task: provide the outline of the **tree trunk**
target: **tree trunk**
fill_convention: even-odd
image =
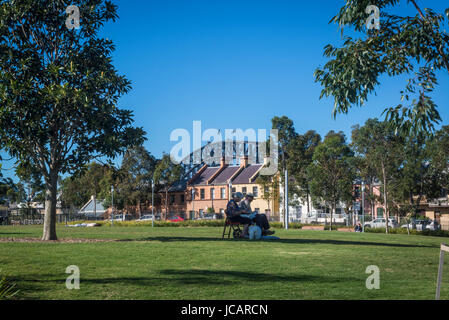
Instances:
[[[96,193],[93,197],[94,212],[94,220],[96,217]]]
[[[139,218],[141,218],[141,202],[142,201],[138,200],[138,208]]]
[[[166,193],[165,206],[165,220],[167,220],[168,210],[168,189],[166,189]]]
[[[307,200],[307,212],[309,215],[310,211],[310,205],[309,196],[310,196],[308,191],[306,192]]]
[[[371,213],[371,219],[374,220],[374,217],[375,203],[373,199],[374,197],[373,183],[373,179],[371,179],[370,184],[369,193],[370,199]]]
[[[386,172],[384,163],[382,163],[382,167],[383,183],[383,189],[384,205],[386,224],[386,234],[388,234],[389,223],[388,218],[389,218],[388,214],[387,197],[387,189]]]
[[[54,240],[57,240],[56,229],[56,216],[57,194],[57,180],[58,174],[55,172],[50,172],[49,182],[48,180],[47,182],[45,198],[45,212],[44,221],[42,241]]]
[[[335,201],[332,205],[331,210],[330,225],[330,231],[332,231],[333,223],[333,217],[334,211],[336,208],[336,206]]]

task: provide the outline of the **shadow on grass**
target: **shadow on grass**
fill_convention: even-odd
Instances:
[[[20,235],[25,234],[29,234],[31,233],[21,232],[0,232],[0,236],[5,235]]]
[[[285,275],[261,273],[249,271],[214,270],[181,270],[169,269],[160,271],[160,274],[170,276],[171,281],[176,281],[181,284],[198,284],[223,285],[237,283],[255,283],[253,282],[268,283],[304,282],[325,283],[330,283],[354,281],[360,281],[356,278],[346,277],[336,277],[298,274],[291,274]]]
[[[158,274],[146,277],[142,276],[136,277],[127,277],[85,278],[81,277],[80,282],[80,287],[86,284],[93,285],[109,285],[149,287],[176,287],[182,291],[182,286],[191,285],[203,287],[206,286],[230,286],[241,285],[244,283],[249,283],[269,286],[275,283],[282,284],[305,282],[316,284],[337,283],[360,282],[359,278],[344,276],[339,277],[301,274],[272,274],[249,271],[213,270],[188,270],[167,269],[158,271]],[[35,275],[19,276],[13,279],[17,284],[21,292],[21,298],[30,299],[35,299],[26,293],[33,293],[47,291],[49,287],[44,288],[44,284],[53,283],[58,287],[52,287],[58,290],[65,288],[65,284],[66,278],[55,278],[55,275],[46,274]],[[105,287],[99,287],[100,292]]]
[[[342,245],[372,246],[398,247],[407,248],[436,248],[439,246],[416,245],[412,244],[390,243],[375,242],[359,241],[339,240],[327,239],[281,239],[277,240],[267,240],[262,242],[267,243],[275,243],[298,244],[319,244]],[[116,241],[121,242],[146,241],[175,242],[184,242],[188,241],[193,242],[204,242],[219,241],[223,242],[227,241],[240,242],[254,242],[246,239],[228,239],[222,240],[221,238],[207,237],[190,237],[168,236],[158,236],[156,237],[150,237],[131,239],[120,239]]]

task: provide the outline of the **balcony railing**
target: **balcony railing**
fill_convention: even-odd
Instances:
[[[430,199],[428,202],[429,206],[432,207],[449,206],[449,198],[447,197],[442,197],[444,198]]]

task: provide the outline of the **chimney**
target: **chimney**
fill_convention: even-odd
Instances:
[[[240,165],[245,168],[248,166],[248,156],[245,156],[241,158],[241,163]]]
[[[226,165],[225,158],[226,157],[222,157],[220,163],[220,167],[224,167]]]
[[[270,163],[270,158],[269,156],[265,156],[264,159],[263,164],[264,166],[268,166]]]

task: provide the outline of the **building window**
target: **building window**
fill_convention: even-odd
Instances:
[[[224,188],[219,189],[221,190],[221,199],[225,199],[226,195],[226,189]]]
[[[242,191],[243,195],[246,195],[247,191],[247,188],[246,187],[242,187]]]
[[[212,188],[210,190],[210,197],[211,199],[215,199],[215,190],[216,189]]]
[[[170,195],[170,204],[174,204],[175,202],[175,195]]]
[[[180,199],[182,204],[183,203],[185,202],[185,195],[181,194]]]
[[[205,189],[200,189],[200,199],[203,200],[205,199]]]
[[[377,208],[377,217],[380,218],[378,217],[382,217],[384,216],[384,212],[383,208]]]
[[[258,197],[258,188],[259,187],[255,186],[253,188],[253,194],[255,198]]]
[[[232,193],[235,193],[236,192],[236,188],[234,187],[232,187]]]

